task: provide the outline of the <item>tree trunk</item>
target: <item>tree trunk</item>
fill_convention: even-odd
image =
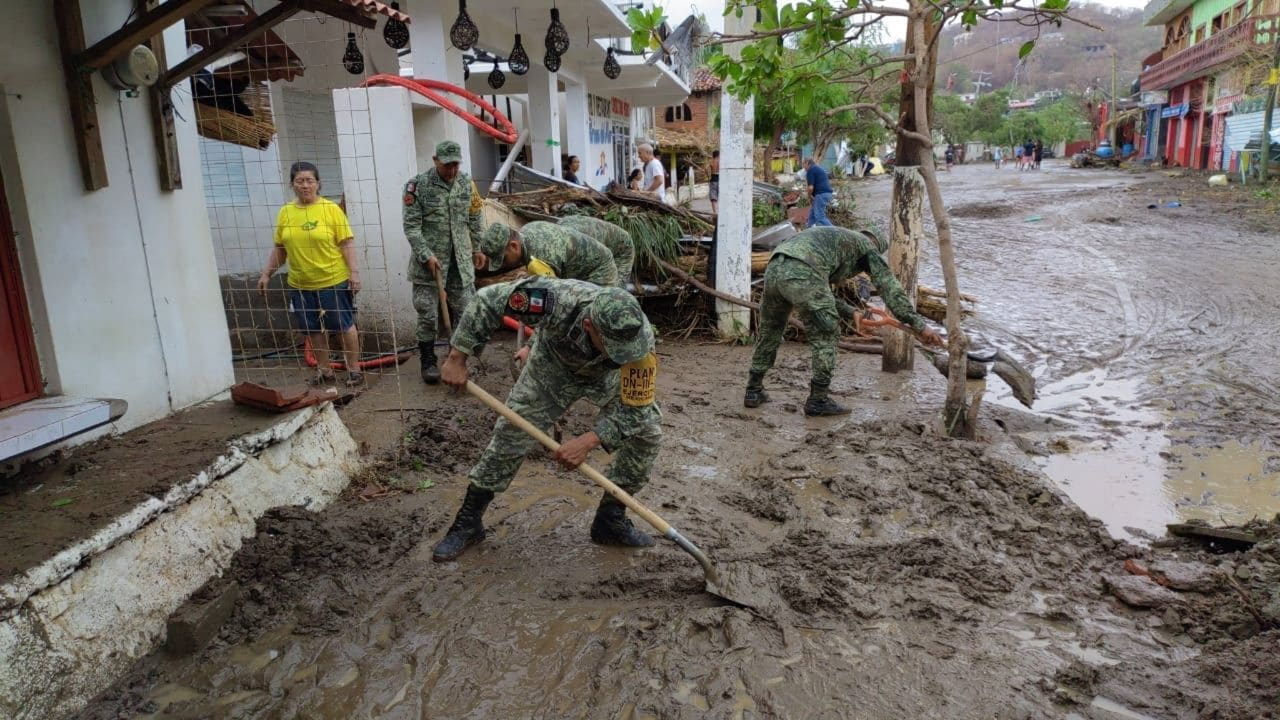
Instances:
[[[765,149],[764,160],[764,181],[770,183],[774,182],[773,155],[780,146],[781,142],[781,137],[785,129],[784,124],[780,121],[776,121],[769,141]]]
[[[918,169],[920,159],[927,150],[919,139],[898,134],[896,148],[896,166],[891,207],[890,247],[889,256],[891,269],[903,288],[914,288],[918,275],[918,255],[923,236],[922,212],[925,194],[919,184],[921,179]],[[908,334],[899,330],[890,330],[886,336],[885,351],[882,362],[882,371],[893,372],[912,369],[914,359],[913,344]],[[904,65],[900,94],[899,114],[903,130],[917,131],[920,127],[916,115],[915,92],[912,74],[917,62],[909,60]],[[913,54],[915,45],[914,30],[917,19],[913,17],[908,19],[905,54]],[[914,295],[909,292],[912,300],[914,307]]]
[[[929,149],[920,160],[920,167],[937,231],[940,263],[942,267],[947,297],[946,327],[948,334],[949,368],[946,400],[944,407],[944,420],[949,434],[954,437],[973,438],[975,428],[967,409],[966,389],[967,351],[967,338],[960,327],[960,296],[950,224],[937,179],[935,154]],[[932,36],[933,6],[924,0],[910,0],[910,8],[912,12],[910,36],[916,52],[925,54],[912,72],[915,130],[927,137],[931,137],[929,126],[929,100],[932,95],[937,56],[936,49],[927,45],[926,38]]]
[[[893,197],[890,234],[889,265],[894,275],[907,293],[913,307],[916,303],[916,293],[910,290],[917,287],[919,250],[924,234],[922,215],[925,190],[919,168],[914,166],[896,166],[894,174]],[[914,344],[912,335],[901,330],[889,330],[884,340],[884,352],[882,360],[882,372],[895,372],[913,369],[914,355]]]

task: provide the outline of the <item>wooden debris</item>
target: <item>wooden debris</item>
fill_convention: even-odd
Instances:
[[[1228,550],[1246,550],[1262,540],[1257,536],[1244,531],[1228,528],[1216,528],[1205,525],[1189,523],[1167,524],[1168,532],[1173,535],[1198,539]]]

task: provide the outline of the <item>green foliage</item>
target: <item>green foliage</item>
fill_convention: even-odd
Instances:
[[[647,11],[642,8],[632,8],[627,14],[627,22],[632,31],[631,41],[633,52],[654,51],[661,47],[660,37],[658,31],[667,18],[662,8],[654,7]]]
[[[613,205],[603,214],[602,219],[617,225],[627,231],[631,236],[635,249],[635,264],[637,268],[653,268],[657,266],[656,260],[672,262],[681,254],[679,239],[685,234],[677,218],[667,213],[637,210],[627,206]]]
[[[975,108],[964,102],[958,95],[937,95],[934,100],[932,124],[933,129],[942,135],[945,141],[950,144],[962,143],[973,137],[975,130]]]
[[[435,484],[434,480],[428,479],[420,479],[417,483],[415,487],[415,491],[423,491],[432,488]]]
[[[771,226],[780,222],[784,219],[785,215],[782,208],[776,203],[764,201],[755,201],[752,206],[752,227],[766,227]]]

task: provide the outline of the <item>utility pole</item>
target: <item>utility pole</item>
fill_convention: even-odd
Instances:
[[[1277,86],[1280,82],[1280,33],[1276,33],[1273,25],[1273,33],[1275,37],[1275,46],[1273,52],[1272,67],[1268,81],[1268,88],[1266,105],[1264,112],[1261,143],[1262,153],[1259,165],[1263,184],[1269,182],[1270,158],[1270,135],[1273,125],[1273,112],[1277,98]]]
[[[1108,114],[1108,120],[1111,125],[1109,136],[1113,150],[1116,154],[1119,158],[1119,149],[1117,133],[1118,129],[1118,124],[1115,120],[1118,109],[1117,84],[1117,52],[1114,46],[1111,49],[1112,67],[1110,110]]]
[[[738,99],[728,92],[721,95],[720,164],[721,192],[715,243],[715,288],[736,297],[751,299],[751,237],[753,170],[754,98]],[[738,338],[750,335],[751,316],[748,309],[723,300],[716,300],[717,328],[725,337]],[[755,8],[749,5],[741,15],[731,12],[726,1],[725,33],[730,34],[745,34],[750,32],[754,22]],[[726,45],[725,50],[730,56],[739,59],[745,42],[740,41]]]

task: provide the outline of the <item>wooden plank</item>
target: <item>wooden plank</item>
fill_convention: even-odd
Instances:
[[[322,13],[367,29],[372,29],[376,27],[377,21],[376,17],[368,15],[363,11],[350,5],[334,0],[301,0],[302,9],[317,13]]]
[[[183,19],[212,2],[214,0],[170,0],[143,12],[134,20],[82,52],[76,53],[76,64],[85,71],[102,69],[124,56],[134,47],[161,33],[166,28]]]
[[[91,76],[79,71],[75,58],[83,50],[85,42],[79,0],[55,0],[54,10],[69,106],[73,123],[73,132],[86,190],[91,192],[108,186],[107,170],[103,151]]]
[[[301,10],[300,0],[283,0],[270,10],[226,35],[222,41],[185,60],[162,74],[157,86],[171,88],[184,80],[214,60],[236,50],[240,46],[264,34],[277,24],[287,19]]]
[[[1186,537],[1192,537],[1213,542],[1217,542],[1241,548],[1251,547],[1261,541],[1261,538],[1254,534],[1235,529],[1211,527],[1203,525],[1186,523],[1167,524],[1167,529],[1170,534]]]
[[[161,186],[165,191],[174,191],[182,188],[182,179],[174,119],[171,89],[157,85],[148,89],[152,131],[156,147]],[[167,70],[167,63],[162,30],[148,39],[146,43],[155,56],[159,67]],[[149,12],[159,6],[159,0],[140,0],[139,4],[144,12]]]

